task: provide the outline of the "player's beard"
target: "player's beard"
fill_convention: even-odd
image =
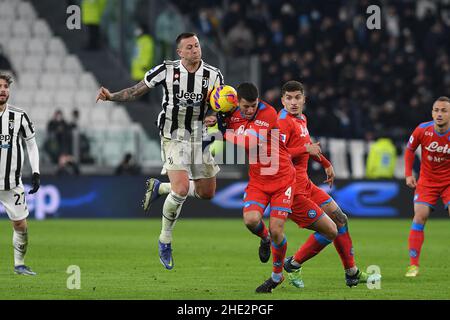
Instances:
[[[7,96],[0,96],[0,105],[2,105],[6,104],[9,98],[9,95],[5,95]]]

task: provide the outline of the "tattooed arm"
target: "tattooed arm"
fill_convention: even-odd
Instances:
[[[133,101],[146,93],[150,91],[150,88],[146,85],[144,81],[141,81],[132,87],[124,89],[118,92],[112,93],[107,89],[103,87],[101,87],[97,96],[96,101],[100,100],[105,101],[113,101],[120,102]]]

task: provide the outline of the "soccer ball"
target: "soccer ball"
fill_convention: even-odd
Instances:
[[[222,85],[224,86],[219,86],[215,88],[212,92],[210,96],[210,104],[213,111],[218,112],[226,113],[232,111],[237,107],[238,103],[237,94],[236,90],[232,87],[228,85]]]

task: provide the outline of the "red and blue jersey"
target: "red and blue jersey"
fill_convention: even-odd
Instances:
[[[284,177],[293,175],[294,169],[289,152],[280,137],[276,110],[267,103],[260,101],[255,114],[252,119],[246,119],[238,108],[229,116],[225,118],[227,131],[225,135],[226,140],[238,145],[243,146],[249,155],[255,154],[255,147],[258,152],[257,159],[250,159],[249,174],[250,181],[263,184],[274,183],[274,175],[279,182]],[[227,129],[233,129],[232,133]]]
[[[296,172],[296,193],[305,193],[309,183],[309,179],[307,171],[308,167],[308,163],[310,156],[306,149],[305,145],[312,143],[310,135],[307,126],[307,117],[303,114],[297,116],[289,113],[286,109],[282,109],[278,115],[278,122],[280,129],[281,137],[292,157]],[[321,163],[324,168],[328,167],[332,164],[321,154],[320,158],[312,157],[313,160]]]
[[[405,176],[411,176],[414,157],[414,151],[421,145],[420,183],[424,185],[435,186],[447,185],[450,184],[450,129],[443,133],[438,133],[434,127],[434,121],[421,123],[414,131],[410,137],[407,147],[407,151],[405,155]]]

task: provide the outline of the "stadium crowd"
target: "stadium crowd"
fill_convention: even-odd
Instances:
[[[187,13],[200,32],[201,37],[209,37],[223,50],[233,56],[257,54],[260,58],[262,75],[261,82],[262,98],[280,108],[280,84],[292,79],[300,80],[306,85],[308,98],[306,114],[312,119],[309,125],[314,135],[348,138],[364,138],[387,133],[394,139],[403,143],[413,128],[420,122],[430,120],[432,103],[438,96],[450,94],[450,2],[425,0],[383,1],[369,1],[365,0],[345,1],[240,0],[204,1],[187,2],[179,0],[172,0],[182,12]],[[371,15],[365,12],[370,5],[379,5],[381,9],[381,30],[368,30],[366,20]]]

